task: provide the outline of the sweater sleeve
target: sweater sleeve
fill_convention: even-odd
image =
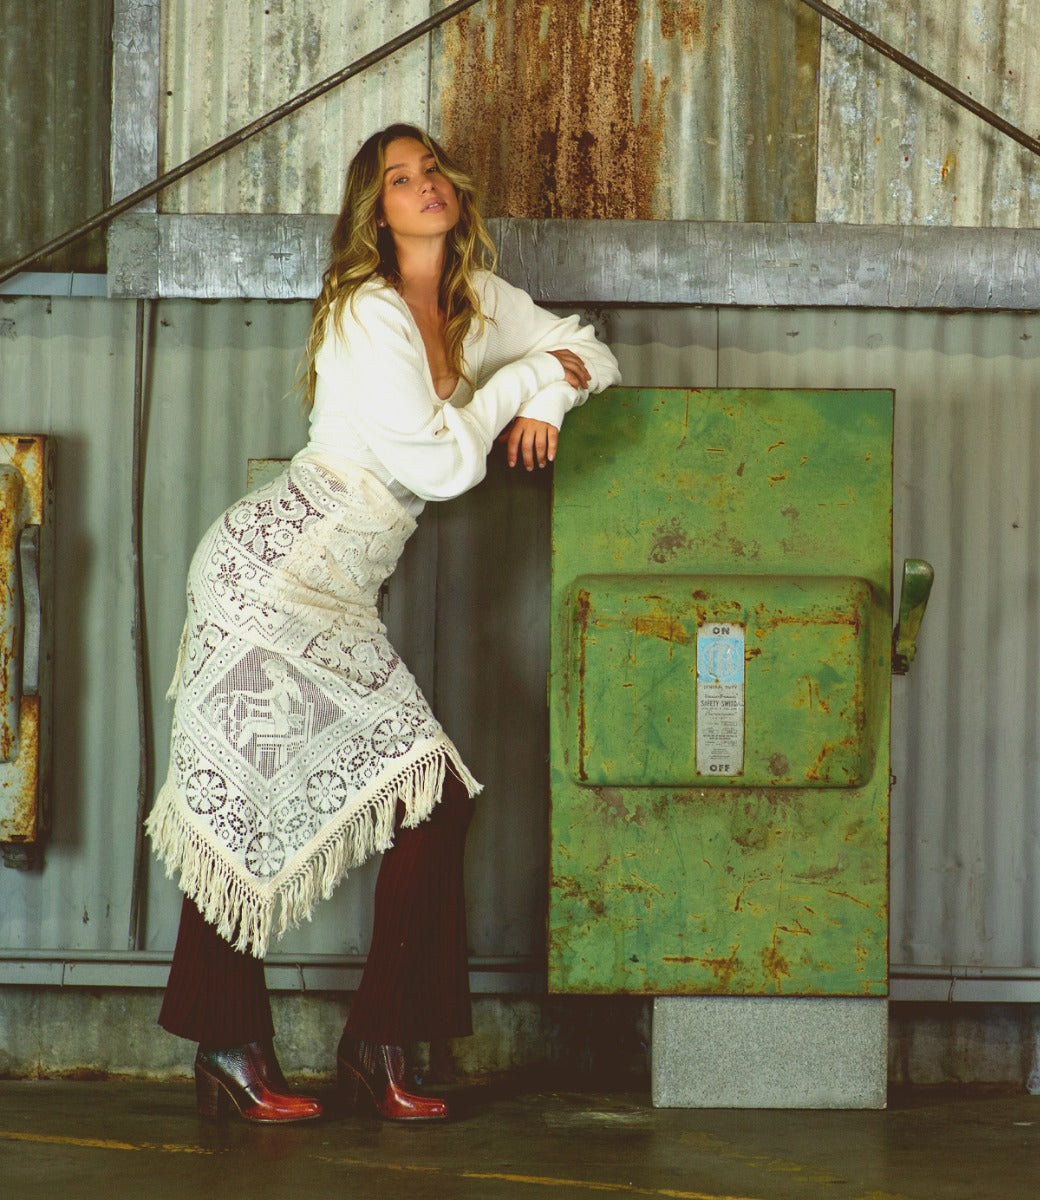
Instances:
[[[563,378],[562,364],[543,350],[526,353],[503,365],[478,387],[466,407],[456,408],[435,396],[420,334],[397,300],[383,289],[364,290],[345,305],[337,327],[330,325],[316,360],[319,383],[316,405],[335,407],[391,475],[423,500],[444,500],[459,495],[484,479],[487,456],[498,434],[518,412],[524,402]]]
[[[559,378],[541,388],[520,406],[518,415],[545,421],[559,428],[566,413],[586,400],[590,394],[599,392],[621,380],[617,362],[608,347],[598,340],[591,325],[582,325],[577,315],[558,317],[535,304],[528,294],[496,276],[487,276],[486,306],[496,319],[485,367],[494,370],[498,363],[513,356],[564,349],[570,350],[582,359],[591,376],[589,387],[579,391]]]

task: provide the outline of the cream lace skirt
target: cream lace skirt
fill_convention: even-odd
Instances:
[[[391,845],[397,801],[404,802],[406,826],[414,826],[433,811],[449,764],[474,795],[479,789],[386,636],[375,607],[379,589],[393,569],[416,522],[375,478],[360,468],[335,472],[316,460],[298,456],[281,476],[237,502],[210,527],[194,555],[188,578],[188,617],[172,694],[175,698],[169,772],[147,824],[155,851],[183,890],[226,939],[262,958],[274,929],[278,935],[310,914],[319,897],[328,897],[346,871]]]

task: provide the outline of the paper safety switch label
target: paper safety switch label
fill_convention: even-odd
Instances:
[[[731,777],[743,774],[745,733],[745,629],[742,624],[730,622],[709,622],[697,628],[696,747],[697,773],[703,776]]]

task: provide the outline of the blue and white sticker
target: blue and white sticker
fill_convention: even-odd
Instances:
[[[734,622],[710,622],[697,627],[697,698],[696,731],[697,773],[702,776],[733,777],[743,774],[744,749],[745,627]]]

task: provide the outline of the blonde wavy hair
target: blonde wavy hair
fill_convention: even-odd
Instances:
[[[486,320],[473,281],[478,269],[495,269],[495,250],[477,208],[477,190],[473,181],[428,133],[410,124],[395,123],[369,137],[354,156],[347,171],[342,205],[331,239],[331,261],[324,273],[322,289],[314,302],[303,377],[306,405],[313,403],[316,380],[315,358],[325,338],[330,313],[337,324],[345,306],[368,280],[379,277],[398,290],[401,280],[391,230],[377,225],[382,213],[381,199],[387,147],[396,138],[415,138],[432,153],[442,174],[454,185],[460,204],[460,218],[447,239],[445,264],[440,286],[440,304],[446,315],[446,344],[452,371],[465,378],[462,350],[464,338],[475,319],[481,329]]]

